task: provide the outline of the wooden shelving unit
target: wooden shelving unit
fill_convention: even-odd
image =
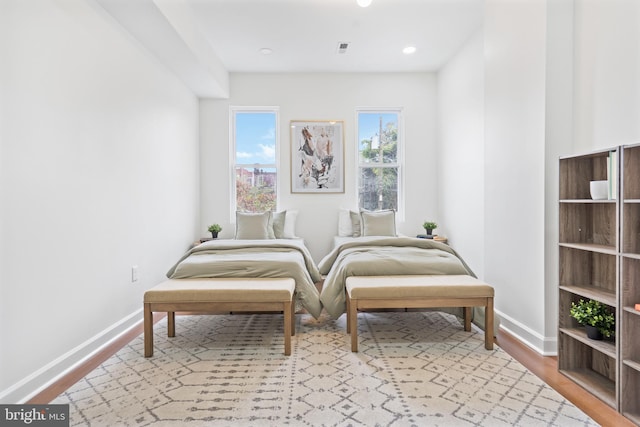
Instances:
[[[598,341],[589,339],[584,329],[569,314],[572,302],[577,302],[581,299],[593,299],[608,305],[617,313],[619,297],[619,266],[620,230],[618,197],[604,200],[591,200],[590,181],[609,179],[611,151],[615,153],[615,159],[619,158],[619,148],[576,156],[560,158],[559,245],[559,308],[558,367],[561,372],[615,409],[619,408],[618,380],[619,348],[617,339]]]
[[[637,335],[640,330],[640,311],[635,310],[635,304],[640,304],[640,145],[622,147],[621,192],[622,197],[621,220],[621,246],[620,307],[619,314],[621,319],[620,332],[620,412],[636,424],[640,425],[640,340]]]
[[[559,243],[559,310],[558,365],[561,372],[618,411],[636,424],[640,426],[640,339],[636,336],[640,328],[640,311],[635,310],[635,304],[640,304],[640,144],[560,158]],[[593,299],[610,306],[616,314],[616,333],[614,339],[599,341],[589,339],[584,330],[568,313],[572,303],[582,299]],[[592,180],[609,180],[614,190],[609,200],[591,200],[589,186]],[[614,165],[609,160],[613,152]]]

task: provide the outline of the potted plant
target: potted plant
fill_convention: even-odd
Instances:
[[[425,221],[423,224],[423,228],[425,228],[427,236],[428,235],[432,235],[432,231],[437,228],[437,223],[433,222]]]
[[[570,312],[571,316],[577,320],[577,322],[585,326],[587,330],[588,337],[592,339],[601,339],[604,337],[612,337],[615,333],[615,316],[607,305],[594,300],[585,301],[581,299],[578,303],[572,302]]]
[[[212,233],[212,238],[216,239],[218,237],[218,233],[222,230],[222,227],[218,224],[213,224],[208,227],[208,231]]]

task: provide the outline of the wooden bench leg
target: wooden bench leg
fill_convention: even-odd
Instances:
[[[350,299],[348,292],[345,293],[346,305],[346,317],[347,315],[346,324],[346,331],[349,335],[351,331],[350,326],[350,318],[351,314],[350,307],[351,302]]]
[[[171,311],[167,313],[167,322],[168,337],[175,337],[175,312]]]
[[[285,301],[284,304],[283,314],[284,316],[284,354],[288,357],[291,353],[291,347],[292,325],[292,314],[291,305],[292,305],[291,301]]]
[[[145,302],[144,307],[144,318],[143,322],[144,336],[144,357],[151,357],[153,354],[153,314],[151,311],[150,304]]]
[[[295,313],[295,306],[296,306],[295,302],[292,301],[291,306],[291,336],[295,336],[296,332],[296,328],[295,324],[296,320]]]
[[[463,307],[464,315],[463,313],[464,319],[464,330],[468,332],[471,331],[471,327],[472,307]]]
[[[358,352],[358,338],[357,315],[357,301],[355,302],[351,300],[349,306],[347,324],[350,331],[351,339],[351,348],[352,352]]]
[[[494,304],[493,297],[487,297],[487,304],[485,308],[485,348],[488,350],[493,350],[494,330]]]

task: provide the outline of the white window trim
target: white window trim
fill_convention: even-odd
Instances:
[[[396,213],[396,221],[403,222],[405,218],[405,196],[404,192],[405,184],[404,179],[405,159],[404,155],[406,142],[405,140],[403,107],[356,107],[355,112],[355,161],[357,169],[355,175],[355,187],[356,205],[359,209],[359,196],[358,192],[360,175],[359,171],[360,167],[371,167],[370,163],[360,163],[359,147],[360,143],[359,138],[359,113],[394,113],[398,114],[398,136],[400,140],[397,155],[397,163],[392,163],[380,164],[379,167],[398,167],[398,209]]]
[[[263,167],[275,167],[277,175],[276,186],[276,211],[280,203],[281,182],[280,171],[280,130],[279,107],[275,106],[229,106],[229,148],[229,162],[230,168],[229,172],[230,180],[230,223],[235,225],[236,213],[236,181],[235,170],[236,166],[253,166],[257,164],[248,164],[236,163],[236,130],[235,121],[236,113],[275,113],[275,141],[276,145],[275,150],[275,164],[258,164]]]

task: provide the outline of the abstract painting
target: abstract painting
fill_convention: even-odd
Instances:
[[[291,121],[291,193],[344,193],[344,152],[343,131],[344,125],[342,121]]]

